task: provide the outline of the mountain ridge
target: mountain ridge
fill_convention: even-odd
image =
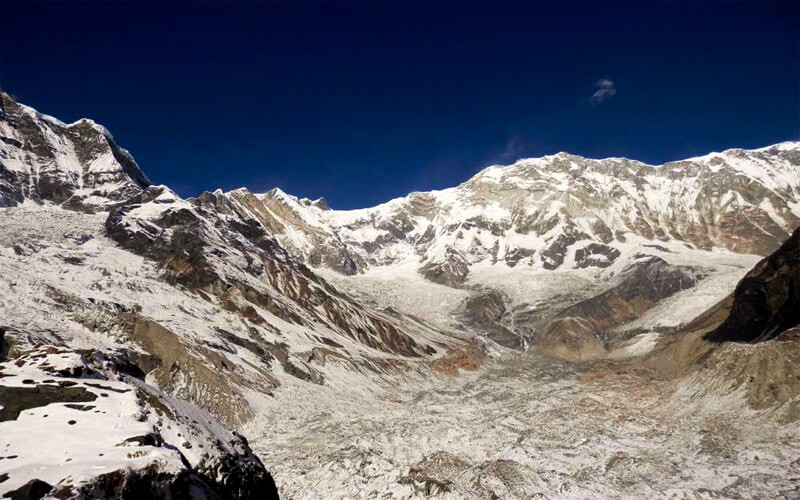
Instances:
[[[183,199],[168,187],[135,180],[118,160],[103,128],[89,121],[75,122],[87,133],[73,136],[56,122],[20,111],[26,120],[0,120],[0,175],[10,207],[0,208],[0,353],[11,358],[0,366],[14,377],[0,376],[0,392],[25,393],[26,379],[50,392],[55,381],[36,367],[71,358],[81,367],[113,357],[103,375],[70,370],[67,385],[100,375],[113,387],[159,396],[127,404],[116,425],[137,430],[142,413],[166,439],[134,435],[121,453],[143,457],[134,475],[117,472],[95,456],[84,458],[91,475],[63,477],[53,468],[45,479],[59,491],[111,491],[116,477],[153,489],[219,486],[205,479],[220,462],[196,462],[181,468],[171,446],[192,457],[206,438],[182,442],[164,412],[195,414],[181,399],[212,413],[208,424],[236,448],[219,451],[230,484],[244,497],[252,496],[249,475],[266,484],[271,472],[282,495],[291,497],[420,496],[445,488],[457,497],[527,497],[530,493],[599,496],[652,496],[657,491],[742,497],[762,487],[778,497],[793,481],[770,470],[785,470],[796,449],[791,440],[775,443],[776,422],[789,422],[787,437],[797,436],[795,338],[789,334],[754,345],[711,344],[701,336],[727,317],[735,287],[767,253],[778,248],[798,216],[798,143],[714,154],[636,175],[632,160],[589,160],[559,154],[488,169],[458,186],[440,191],[413,193],[370,209],[340,212],[276,189],[257,195],[244,188]],[[46,415],[70,418],[63,425],[115,425],[113,420],[82,413],[84,406],[33,406],[0,426],[39,430]],[[0,486],[43,487],[36,466],[59,463],[64,444],[53,438],[53,453],[41,458],[20,438],[14,438],[25,465],[0,478]],[[779,265],[777,279],[756,277],[752,282],[774,303],[795,285]],[[77,405],[77,388],[49,403]],[[167,456],[168,477],[153,476]],[[779,388],[772,387],[771,373],[781,374]],[[675,489],[676,470],[688,477]],[[102,441],[95,449],[115,448],[115,443]],[[91,169],[99,157],[102,176]]]
[[[16,206],[27,201],[48,201],[74,210],[91,211],[102,210],[129,197],[152,183],[127,151],[118,146],[113,137],[107,129],[91,120],[83,119],[67,124],[15,101],[7,94],[0,90],[0,145],[3,161],[0,171],[0,206]]]
[[[737,252],[766,254],[775,249],[800,222],[800,178],[795,167],[800,161],[800,143],[787,142],[754,150],[733,149],[696,158],[693,165],[687,160],[652,166],[626,159],[591,160],[571,155],[554,155],[532,160],[521,160],[507,167],[490,166],[456,187],[437,191],[413,193],[370,208],[320,213],[299,203],[297,198],[271,191],[257,196],[265,201],[283,205],[304,223],[330,235],[325,242],[296,241],[294,232],[283,239],[284,244],[316,262],[309,247],[320,253],[325,243],[347,254],[362,269],[375,264],[373,249],[358,248],[373,245],[385,247],[388,240],[426,239],[426,227],[412,227],[424,223],[441,232],[432,219],[438,217],[451,225],[477,222],[481,229],[497,232],[514,231],[516,239],[525,240],[529,234],[554,240],[550,249],[535,240],[524,246],[509,241],[501,255],[538,252],[540,264],[558,268],[566,257],[564,249],[585,238],[604,246],[619,238],[618,233],[633,233],[646,239],[664,241],[673,238],[707,249],[722,246]],[[690,185],[673,189],[674,195],[684,197],[683,205],[649,196],[656,188],[648,186],[644,168],[669,179],[654,179],[663,185],[673,181],[676,176],[693,173],[712,185],[707,192]],[[747,231],[763,231],[767,239],[762,243],[740,242],[730,228],[738,223]],[[599,192],[570,179],[576,176],[585,177],[588,171],[605,171],[597,181]],[[627,186],[613,180],[612,175],[624,176],[630,165],[644,166],[632,176]],[[450,234],[442,244],[460,250],[479,250],[469,245],[459,245]],[[557,191],[550,196],[536,192],[539,180],[549,181],[543,186],[554,186]],[[503,191],[516,191],[517,201],[492,195],[493,186]],[[423,260],[440,260],[446,256],[441,247],[435,255],[422,248]],[[616,210],[607,205],[616,194],[626,205]],[[549,178],[541,170],[553,166],[562,168]],[[404,227],[389,222],[371,219],[401,218]],[[775,155],[784,164],[770,164],[767,154]],[[630,201],[634,193],[647,202],[638,204]],[[486,242],[482,242],[483,251],[497,255]],[[558,234],[547,234],[555,225],[563,225]],[[453,205],[458,203],[462,213],[452,215]],[[528,207],[549,207],[539,214]],[[749,200],[741,193],[746,189],[753,192]],[[720,199],[720,190],[728,194],[729,199]],[[412,220],[427,215],[428,221]],[[750,166],[749,176],[743,174]],[[472,197],[474,201],[458,199]]]

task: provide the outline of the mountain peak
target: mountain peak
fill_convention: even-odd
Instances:
[[[91,212],[101,211],[136,194],[151,183],[128,151],[118,146],[110,132],[104,127],[89,119],[83,119],[67,124],[18,102],[3,91],[0,95],[0,206],[16,206],[27,200],[42,204],[52,204],[75,210]]]

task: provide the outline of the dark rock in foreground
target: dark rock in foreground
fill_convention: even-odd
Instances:
[[[277,490],[272,477],[252,451],[244,437],[228,430],[207,412],[168,395],[130,374],[131,361],[112,351],[72,350],[48,346],[25,353],[14,359],[0,364],[0,416],[5,434],[1,436],[4,472],[0,477],[0,490],[4,498],[104,498],[127,499],[158,498],[232,499],[278,498]]]

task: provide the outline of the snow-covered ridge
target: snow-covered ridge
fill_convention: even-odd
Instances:
[[[421,266],[428,262],[439,262],[452,250],[463,253],[470,262],[500,261],[512,266],[522,262],[534,267],[553,268],[573,264],[574,254],[591,242],[619,249],[632,239],[662,244],[671,241],[702,249],[725,248],[734,252],[766,254],[778,246],[800,222],[800,142],[788,142],[753,150],[734,149],[656,166],[622,158],[590,159],[565,153],[518,161],[508,166],[489,166],[459,186],[443,190],[413,193],[370,208],[351,210],[321,210],[277,189],[259,197],[282,224],[277,227],[277,238],[312,264],[340,268],[342,258],[352,260],[360,273],[369,268],[412,260]],[[328,259],[331,250],[341,257]]]
[[[68,124],[18,103],[5,93],[0,92],[0,206],[15,206],[25,203],[52,204],[61,205],[71,209],[91,212],[107,209],[110,205],[128,198],[150,183],[129,152],[119,147],[108,130],[92,120],[84,119]]]
[[[674,296],[664,297],[629,325],[614,326],[615,331],[674,328],[722,299],[760,255],[772,253],[800,223],[800,143],[791,142],[754,150],[734,149],[656,166],[622,158],[596,160],[563,153],[486,168],[455,188],[413,193],[370,208],[351,210],[321,210],[277,189],[259,196],[261,213],[268,214],[270,230],[280,244],[329,279],[366,295],[395,297],[378,303],[392,308],[401,303],[441,326],[453,326],[453,316],[461,319],[456,328],[476,327],[474,310],[493,310],[493,324],[476,326],[504,345],[524,348],[555,312],[608,289],[614,276],[631,266],[655,256],[672,266],[700,266],[703,278]]]

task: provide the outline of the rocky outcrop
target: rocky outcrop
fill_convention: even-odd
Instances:
[[[15,436],[4,449],[5,471],[0,486],[12,498],[40,497],[46,494],[55,498],[197,498],[220,499],[277,498],[277,490],[271,476],[251,450],[243,437],[226,429],[207,412],[168,395],[144,382],[144,373],[119,351],[73,350],[48,346],[31,351],[0,365],[0,415],[5,435]]]
[[[594,267],[603,268],[608,267],[614,263],[621,253],[618,249],[602,244],[596,243],[590,243],[590,244],[575,251],[575,267],[580,268]]]
[[[448,247],[442,260],[428,262],[420,267],[420,274],[432,282],[454,287],[459,287],[466,281],[469,271],[469,262],[465,256],[460,252],[452,248]]]
[[[578,240],[583,240],[589,238],[588,234],[575,230],[573,226],[568,226],[566,231],[558,236],[546,247],[541,251],[540,258],[544,269],[551,270],[557,269],[563,264],[570,247],[575,244]]]
[[[733,301],[728,318],[717,328],[706,335],[706,339],[715,342],[733,341],[740,342],[764,342],[777,337],[788,330],[800,324],[800,228],[778,249],[763,260],[738,283],[733,295]]]

